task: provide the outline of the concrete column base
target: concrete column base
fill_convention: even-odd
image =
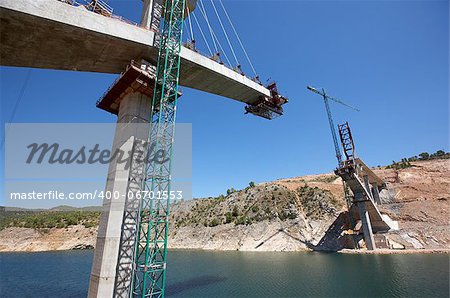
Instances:
[[[358,201],[357,204],[361,220],[361,222],[363,230],[364,239],[368,250],[375,250],[376,248],[375,242],[370,219],[366,206],[366,203],[363,201]]]
[[[135,228],[126,215],[137,210],[129,210],[130,206],[138,209],[138,204],[131,205],[127,199],[129,191],[138,191],[143,177],[143,167],[137,168],[133,166],[135,144],[141,144],[147,141],[149,130],[149,121],[151,113],[151,98],[140,93],[132,93],[125,96],[120,105],[113,147],[113,153],[120,149],[124,153],[124,158],[130,158],[129,153],[133,154],[131,165],[114,160],[110,163],[105,192],[117,192],[121,195],[115,200],[104,200],[99,226],[89,288],[88,297],[129,297],[130,274],[124,279],[119,281],[118,266],[123,270],[132,269],[133,239]],[[124,249],[122,244],[125,230],[129,233],[126,237],[130,243],[129,247]],[[120,286],[116,285],[120,281]],[[127,228],[123,227],[128,224]]]

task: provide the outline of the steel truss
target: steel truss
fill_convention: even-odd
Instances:
[[[171,177],[172,155],[175,129],[176,109],[178,97],[178,88],[180,69],[180,56],[182,37],[182,31],[185,9],[185,0],[166,0],[162,16],[159,40],[159,51],[152,108],[151,123],[149,139],[153,148],[146,159],[148,161],[145,168],[145,175],[141,189],[143,196],[140,203],[137,237],[135,252],[132,285],[132,297],[164,297],[165,293],[166,275],[167,243],[170,209]]]

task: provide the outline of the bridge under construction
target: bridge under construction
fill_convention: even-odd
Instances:
[[[179,85],[222,96],[245,104],[244,112],[270,120],[283,115],[283,106],[289,100],[280,94],[276,82],[263,85],[221,0],[211,3],[209,14],[202,0],[144,0],[141,21],[137,24],[115,15],[112,7],[100,0],[87,0],[81,3],[74,0],[0,0],[1,38],[1,65],[10,66],[119,74],[117,78],[96,103],[98,108],[117,115],[117,127],[112,151],[131,152],[132,166],[126,169],[114,159],[110,164],[105,190],[125,194],[118,200],[105,200],[101,215],[89,289],[89,297],[165,297],[168,222],[171,199],[136,195],[143,191],[171,193],[171,168],[178,99],[182,94]],[[379,190],[384,185],[361,160],[349,155],[346,161],[339,160],[338,173],[352,191],[355,216],[363,222],[365,240],[369,249],[374,249],[373,232],[390,228],[375,206]],[[227,20],[253,74],[249,76],[245,73],[225,27]],[[229,49],[228,55],[211,25],[211,16],[215,16]],[[153,152],[164,152],[164,162],[156,162],[154,156],[149,156],[143,160],[139,158]],[[129,129],[129,124],[143,124],[145,129]],[[193,35],[196,24],[199,29],[198,39]],[[155,144],[156,150],[148,152],[149,144]],[[341,137],[346,135],[345,127],[340,127]],[[206,31],[202,30],[199,20],[202,18]],[[200,49],[199,45],[201,40],[206,48]],[[188,38],[184,39],[183,31],[187,32]],[[347,140],[343,137],[342,142],[346,144]]]
[[[311,86],[307,86],[308,90],[322,96],[325,105],[338,165],[334,173],[342,179],[344,191],[344,196],[348,209],[348,229],[353,232],[349,236],[353,238],[353,247],[358,248],[359,246],[356,231],[362,230],[365,245],[368,250],[374,250],[377,248],[374,233],[380,232],[380,233],[398,229],[398,223],[385,214],[381,214],[378,207],[382,202],[380,196],[380,191],[387,188],[385,182],[375,174],[357,155],[352,133],[348,121],[337,126],[339,133],[339,143],[329,102],[330,100],[343,105],[356,111],[360,111],[344,102],[328,95],[324,89],[319,90]],[[341,148],[342,148],[345,158],[343,158]]]
[[[144,0],[140,25],[136,24],[114,14],[112,7],[102,0],[87,0],[81,3],[73,0],[1,0],[0,5],[0,18],[2,29],[0,54],[2,65],[11,66],[108,73],[118,73],[119,77],[96,103],[98,107],[117,116],[117,127],[112,151],[131,152],[132,164],[128,170],[115,160],[111,161],[105,190],[126,194],[119,200],[105,200],[101,215],[88,295],[92,297],[164,297],[165,293],[168,223],[170,207],[170,199],[166,197],[152,198],[147,195],[139,196],[139,192],[171,193],[171,160],[175,129],[177,101],[182,94],[178,86],[184,86],[233,99],[245,103],[245,112],[271,120],[283,114],[283,106],[288,100],[278,92],[275,82],[264,86],[261,82],[225,7],[220,0],[216,6],[211,0],[211,7],[217,18],[230,50],[227,54],[212,26],[204,3],[191,0]],[[227,20],[253,72],[252,78],[246,75],[225,29],[225,20]],[[144,159],[138,158],[149,153],[148,148],[150,143],[155,144],[155,152],[164,152],[166,162],[157,163],[151,155]],[[196,24],[209,54],[204,56],[195,39],[193,28]],[[129,129],[128,124],[144,124],[145,129]],[[199,20],[202,16],[206,34],[202,30]],[[183,28],[189,37],[183,43]]]

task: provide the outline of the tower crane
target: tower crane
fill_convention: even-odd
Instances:
[[[359,112],[359,109],[356,108],[338,99],[332,97],[327,94],[324,88],[321,88],[321,90],[319,90],[313,87],[307,85],[307,89],[313,92],[322,96],[323,98],[328,117],[330,127],[333,140],[335,149],[336,157],[338,161],[338,167],[340,167],[342,162],[342,156],[339,144],[337,138],[337,136],[332,115],[331,110],[329,104],[329,100],[331,100],[343,105],[354,110]]]
[[[184,20],[195,7],[197,0],[162,0],[161,20],[159,27],[159,52],[157,61],[155,82],[151,113],[151,121],[149,139],[155,147],[150,154],[154,155],[164,151],[166,162],[156,162],[154,156],[150,155],[145,165],[143,182],[139,188],[144,194],[140,200],[133,264],[131,272],[131,297],[150,298],[165,298],[167,257],[168,249],[167,243],[169,224],[170,207],[172,157],[175,131],[177,105],[179,94],[178,90],[180,77],[182,38]],[[283,114],[282,106],[288,100],[279,94],[275,83],[268,86],[271,95],[262,98],[256,103],[247,107],[247,112],[269,119]],[[152,194],[158,196],[152,198]]]
[[[151,125],[149,139],[155,142],[157,150],[161,150],[170,158],[168,163],[151,162],[145,165],[145,177],[141,189],[150,193],[165,193],[170,194],[171,188],[171,172],[176,113],[180,72],[180,55],[182,44],[182,31],[186,7],[186,0],[166,0],[162,12],[160,29],[159,52],[157,64],[151,115]],[[156,199],[146,194],[140,201],[139,214],[131,290],[131,297],[165,297],[166,274],[167,242],[170,208],[170,198],[163,197]]]
[[[365,244],[368,250],[372,250],[376,249],[374,233],[379,232],[385,232],[391,229],[398,229],[398,224],[385,219],[387,215],[382,215],[376,204],[381,203],[379,192],[382,189],[386,188],[386,184],[359,159],[355,155],[355,146],[348,122],[338,125],[340,139],[346,159],[343,161],[335,129],[329,102],[331,100],[357,111],[358,109],[338,99],[328,96],[324,88],[320,90],[307,85],[307,89],[322,96],[324,101],[335,148],[336,156],[338,160],[338,166],[334,173],[342,179],[344,191],[344,199],[347,204],[348,211],[347,213],[350,230],[353,230],[351,234],[356,230],[356,220],[360,220]],[[351,237],[354,241],[354,247],[359,249],[359,243],[356,237]]]
[[[336,102],[352,109],[359,112],[360,110],[338,99],[332,97],[327,94],[323,87],[320,91],[313,87],[307,85],[307,89],[313,92],[322,96],[323,98],[327,113],[330,127],[335,149],[336,156],[338,161],[338,169],[342,168],[342,156],[336,133],[333,119],[331,111],[329,104],[329,100],[332,100]],[[341,142],[344,149],[344,153],[348,160],[350,150],[353,158],[354,156],[354,146],[353,141],[347,121],[344,125],[338,125]],[[348,211],[348,218],[351,226],[354,226],[354,221],[353,217],[350,212],[352,204],[352,197],[350,193],[350,190],[346,182],[342,179],[343,185],[344,195],[344,199],[347,204]],[[343,138],[344,138],[349,139],[345,143]],[[357,246],[357,243],[354,245]]]

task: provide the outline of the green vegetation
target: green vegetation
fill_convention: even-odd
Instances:
[[[248,191],[251,185],[245,189],[238,191],[231,189],[227,193],[238,192],[231,197],[222,197],[199,200],[195,200],[190,207],[179,213],[173,218],[175,227],[196,227],[200,226],[209,227],[215,227],[223,224],[246,225],[254,224],[259,222],[277,220],[286,221],[296,219],[303,210],[308,217],[316,220],[326,218],[330,216],[335,216],[342,207],[343,202],[336,200],[331,192],[317,187],[310,187],[306,185],[296,190],[292,190],[280,185],[256,185],[252,187],[252,191]],[[326,175],[320,180],[328,182],[336,180],[336,176]]]
[[[231,212],[227,212],[225,215],[225,223],[227,224],[232,222],[233,220],[233,216]]]
[[[388,169],[394,169],[396,170],[408,168],[413,166],[408,159],[405,158],[400,161],[402,162],[397,162],[393,161],[392,164],[386,167]]]
[[[211,198],[200,200],[195,200],[192,204],[190,208],[177,214],[172,220],[175,228],[186,227],[196,227],[200,226],[213,227],[223,224],[246,225],[259,222],[266,220],[273,220],[277,219],[284,220],[294,219],[298,217],[299,205],[296,192],[281,186],[273,185],[269,187],[250,184],[250,186],[240,191],[230,189],[227,193],[238,192],[236,196],[232,198],[226,197]],[[250,187],[254,190],[249,192]]]
[[[439,150],[434,153],[430,154],[427,152],[423,152],[416,156],[411,157],[407,158],[402,158],[400,162],[393,161],[392,164],[387,166],[386,168],[389,169],[393,169],[397,170],[411,167],[415,167],[411,163],[411,162],[437,159],[449,159],[450,157],[450,153],[446,153],[446,152],[442,150]]]
[[[284,221],[288,219],[293,219],[297,218],[298,215],[295,213],[291,212],[287,212],[284,210],[282,210],[278,215],[278,216],[280,219],[280,220]]]
[[[425,152],[419,154],[420,160],[441,159],[448,159],[450,158],[450,154],[448,151],[446,154],[446,152],[442,150],[439,150],[432,154]]]
[[[239,216],[239,211],[237,206],[236,205],[233,207],[232,216],[235,217]]]
[[[67,228],[68,226],[81,224],[88,228],[97,226],[99,221],[100,212],[96,211],[45,211],[41,212],[0,212],[0,230],[10,227],[18,227],[39,229],[60,228]]]
[[[342,206],[342,204],[334,198],[330,191],[314,187],[303,186],[298,189],[298,191],[303,209],[306,213],[306,216],[315,219],[322,219],[328,215],[335,215]]]
[[[244,216],[239,217],[235,222],[235,225],[248,225],[252,223],[252,219],[250,217]]]
[[[233,188],[229,189],[227,189],[227,196],[231,195],[233,193],[237,191]]]
[[[209,226],[212,227],[219,226],[217,225],[221,224],[220,220],[216,218],[215,218],[210,222]]]
[[[324,177],[318,177],[312,180],[311,181],[311,182],[315,182],[330,183],[334,182],[338,177],[339,176],[332,174],[334,175],[328,175]]]

